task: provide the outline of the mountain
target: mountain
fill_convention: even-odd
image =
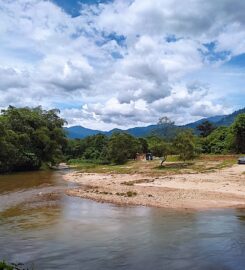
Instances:
[[[76,138],[84,138],[88,136],[95,135],[99,133],[106,133],[102,131],[89,129],[81,126],[73,126],[71,127],[66,127],[64,128],[67,133],[67,135],[68,137],[73,139]]]
[[[131,135],[135,136],[136,137],[145,137],[150,134],[155,130],[157,129],[157,125],[152,125],[144,127],[139,127],[131,128],[125,131]]]
[[[244,108],[242,109],[241,109],[232,113],[232,114],[225,116],[215,124],[218,126],[230,126],[234,121],[237,115],[245,113],[245,108]]]
[[[142,127],[136,127],[125,130],[119,129],[113,129],[109,131],[104,131],[96,130],[85,128],[81,126],[74,126],[66,128],[65,129],[69,138],[83,138],[100,133],[110,136],[112,133],[117,132],[125,132],[136,137],[145,137],[155,132],[156,134],[160,128],[156,125],[148,125],[150,126]],[[182,126],[176,126],[174,127],[175,131],[179,128],[189,128],[196,129],[196,127],[202,123],[202,122],[207,120],[211,122],[216,126],[228,126],[232,124],[237,115],[244,113],[245,113],[245,108],[244,107],[243,109],[236,111],[231,114],[227,115],[219,115],[211,117],[201,119],[195,122],[190,123]],[[171,134],[171,130],[170,130],[166,128],[165,133],[166,134]],[[162,129],[161,132],[163,131]]]
[[[198,125],[199,125],[203,122],[206,121],[208,121],[216,125],[216,123],[217,123],[223,119],[223,118],[227,116],[225,115],[218,115],[216,116],[215,116],[207,118],[203,118],[194,122],[184,125],[183,127],[188,128],[196,129]]]
[[[144,137],[150,134],[155,130],[157,129],[157,125],[149,125],[151,126],[143,127],[139,127],[131,128],[126,130],[118,129],[116,128],[109,131],[104,131],[96,130],[85,128],[81,126],[77,126],[67,127],[64,128],[67,133],[67,135],[68,137],[73,139],[76,138],[86,138],[84,137],[95,135],[99,133],[104,134],[110,136],[115,132],[127,132],[127,133],[136,137]]]

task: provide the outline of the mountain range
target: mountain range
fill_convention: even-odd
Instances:
[[[109,131],[94,130],[80,126],[76,126],[66,127],[65,130],[67,132],[67,136],[70,138],[84,138],[88,136],[95,135],[99,133],[104,134],[109,136],[113,133],[117,131],[121,132],[119,131],[125,132],[132,135],[136,137],[145,137],[152,134],[154,132],[160,127],[157,125],[148,125],[150,126],[142,127],[136,127],[125,130],[119,129],[113,129]],[[212,123],[217,127],[222,126],[230,126],[233,122],[237,115],[244,113],[245,113],[245,108],[244,108],[227,115],[219,115],[201,119],[197,121],[185,125],[179,126],[175,126],[175,128],[190,128],[195,130],[199,124],[200,125],[203,122],[207,120]]]

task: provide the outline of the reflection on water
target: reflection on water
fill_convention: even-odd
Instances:
[[[35,180],[35,174],[20,174],[10,177],[10,187],[0,179],[0,204],[7,194],[9,197],[20,193],[24,199],[19,203],[8,204],[0,213],[0,257],[13,262],[22,262],[28,265],[34,264],[34,269],[86,269],[135,269],[189,269],[245,269],[245,212],[233,210],[225,211],[193,212],[179,212],[143,207],[119,207],[108,204],[101,204],[91,201],[66,196],[61,193],[54,197],[46,195],[45,199],[37,199],[40,190],[45,193],[51,192],[48,188],[52,187],[52,192],[64,188],[66,184],[61,179],[60,173],[40,173]],[[29,193],[34,194],[34,198],[29,196]],[[13,183],[21,180],[22,184],[18,183]]]

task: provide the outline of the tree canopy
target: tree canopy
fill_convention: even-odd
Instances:
[[[174,141],[174,146],[176,150],[176,151],[179,155],[180,159],[185,161],[188,160],[192,159],[195,157],[196,153],[195,138],[192,132],[188,130],[182,132],[177,135]]]
[[[232,132],[234,137],[234,142],[233,146],[235,151],[238,153],[245,153],[245,114],[241,114],[236,117],[235,121],[231,127]]]
[[[0,120],[0,172],[39,169],[43,163],[47,163],[53,165],[57,164],[62,158],[62,150],[67,141],[63,130],[64,120],[58,116],[59,110],[44,110],[40,107],[32,108],[16,108],[9,105],[9,108],[1,111]]]
[[[205,137],[206,137],[212,133],[215,129],[216,127],[210,122],[206,120],[207,121],[202,122],[201,124],[197,126],[197,130],[200,132],[200,136]]]

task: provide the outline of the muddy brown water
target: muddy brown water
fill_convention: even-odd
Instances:
[[[103,204],[83,199],[70,197],[65,195],[65,190],[70,184],[62,180],[62,175],[66,173],[65,169],[64,171],[20,173],[0,176],[0,258],[12,262],[24,263],[28,268],[39,269],[99,270],[124,269],[134,270],[143,269],[156,270],[165,269],[169,270],[176,269],[201,269],[205,270],[220,269],[245,269],[245,212],[240,210],[219,210],[195,212],[184,212],[145,207],[120,207],[109,204]]]

